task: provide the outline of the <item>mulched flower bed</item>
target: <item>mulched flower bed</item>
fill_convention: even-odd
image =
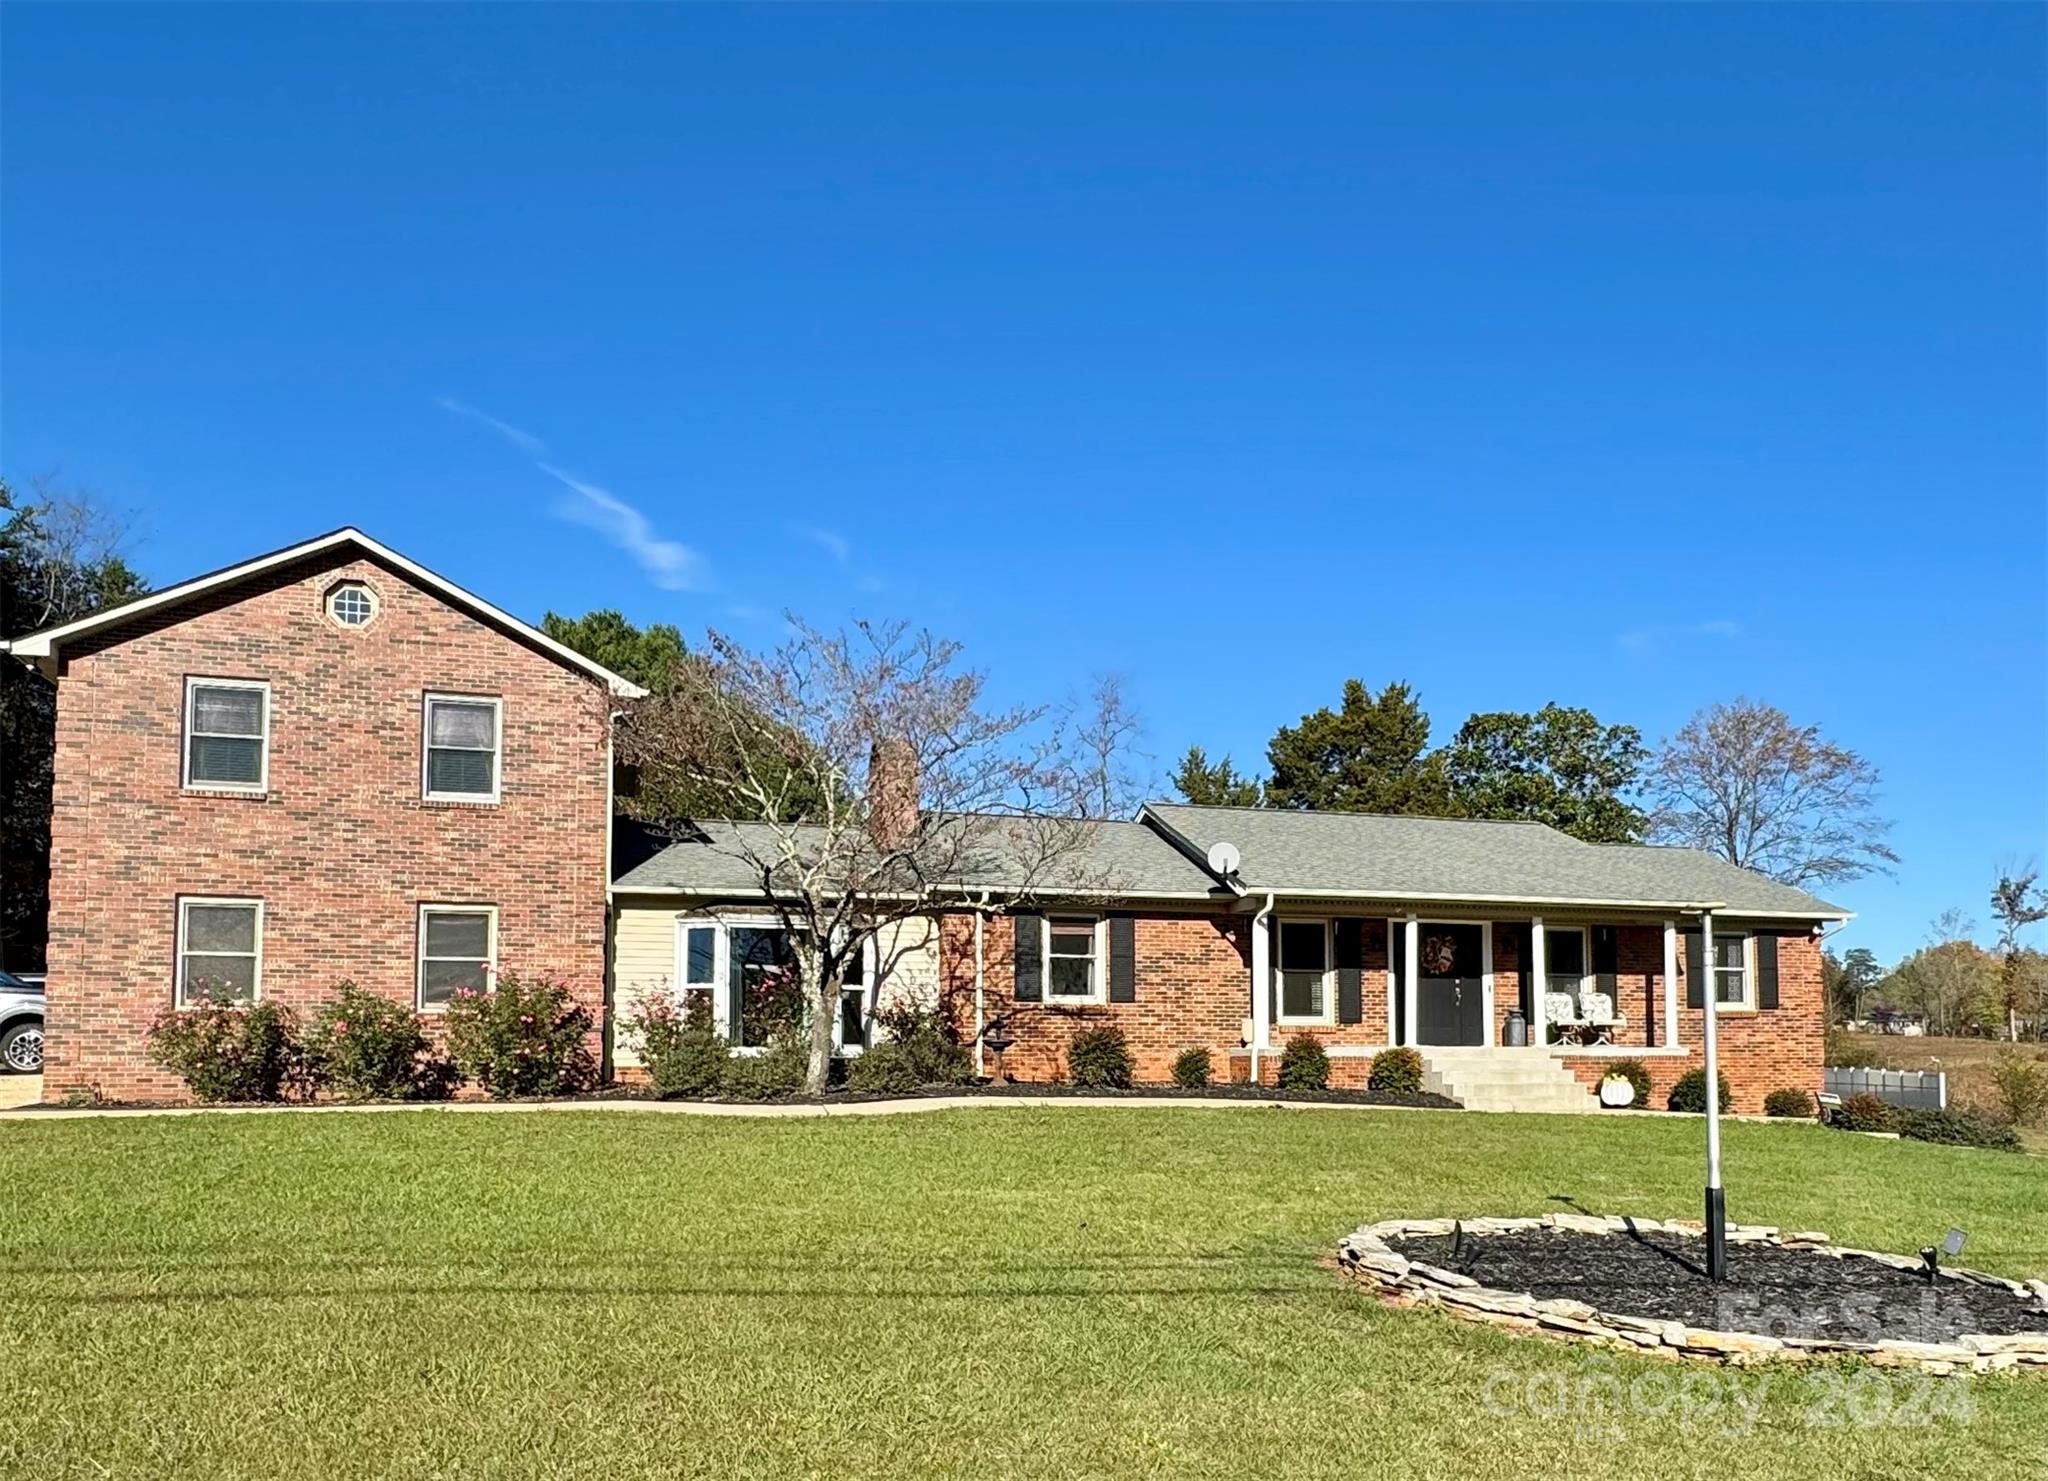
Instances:
[[[1129,1098],[1386,1106],[1455,1110],[1458,1103],[1443,1096],[1424,1093],[1401,1097],[1356,1089],[1298,1091],[1239,1084],[1215,1085],[1202,1089],[1143,1085],[1125,1089],[1076,1087],[1068,1084],[999,1083],[937,1086],[897,1093],[861,1092],[833,1089],[820,1096],[791,1095],[758,1100],[729,1097],[677,1098],[677,1103],[778,1106],[783,1105],[829,1106],[940,1098],[974,1097],[1008,1099]],[[593,1091],[552,1097],[514,1098],[501,1104],[560,1104],[650,1100],[654,1098],[644,1086],[612,1085]],[[442,1105],[476,1103],[480,1097],[462,1096],[452,1101],[392,1102],[323,1100],[311,1103],[253,1102],[217,1103],[219,1109],[276,1109],[304,1105]],[[191,1101],[108,1100],[89,1104],[96,1109],[125,1110],[188,1109]],[[64,1103],[40,1103],[16,1108],[26,1112],[80,1109]]]
[[[2048,1373],[2048,1280],[2020,1281],[1944,1265],[1931,1283],[1919,1258],[1836,1246],[1824,1233],[1742,1225],[1728,1226],[1728,1280],[1715,1284],[1704,1275],[1704,1235],[1699,1223],[1571,1213],[1529,1218],[1395,1219],[1361,1227],[1339,1244],[1337,1266],[1394,1306],[1434,1305],[1462,1319],[1652,1355],[1736,1363],[1857,1356],[1879,1364],[1914,1366],[1936,1374],[2020,1370]]]
[[[1388,1246],[1411,1258],[1473,1277],[1483,1286],[1580,1301],[1600,1309],[1705,1328],[1731,1327],[1781,1337],[1942,1342],[1966,1333],[2048,1333],[2048,1313],[2003,1287],[1944,1277],[1930,1285],[1923,1275],[1886,1263],[1823,1253],[1818,1248],[1744,1244],[1729,1248],[1726,1281],[1718,1286],[1705,1277],[1703,1238],[1668,1231],[1604,1236],[1541,1228],[1466,1239],[1459,1254],[1451,1237],[1388,1239]]]

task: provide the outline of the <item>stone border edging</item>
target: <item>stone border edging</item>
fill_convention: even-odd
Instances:
[[[1695,1358],[1740,1365],[1854,1355],[1878,1365],[1916,1367],[1938,1375],[2029,1367],[2048,1370],[2048,1334],[1964,1334],[1942,1344],[1890,1338],[1872,1343],[1723,1331],[1692,1327],[1681,1322],[1611,1314],[1571,1299],[1546,1299],[1484,1286],[1469,1276],[1408,1258],[1388,1246],[1387,1238],[1450,1236],[1456,1223],[1471,1237],[1542,1228],[1597,1235],[1667,1231],[1698,1237],[1705,1232],[1699,1221],[1639,1219],[1600,1215],[1548,1214],[1539,1217],[1389,1220],[1361,1227],[1339,1244],[1338,1268],[1372,1287],[1389,1305],[1435,1305],[1462,1319],[1674,1359]],[[1811,1231],[1782,1234],[1776,1226],[1729,1225],[1729,1245],[1764,1243],[1845,1258],[1867,1259],[1916,1272],[1924,1267],[1918,1258],[1833,1245],[1825,1233]],[[1943,1278],[1999,1287],[2048,1307],[2048,1281],[2015,1281],[1981,1272],[1943,1266],[1938,1273]]]

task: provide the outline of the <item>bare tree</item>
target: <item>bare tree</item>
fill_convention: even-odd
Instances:
[[[756,654],[715,632],[670,691],[649,697],[621,730],[622,760],[688,778],[697,795],[724,799],[726,815],[755,822],[707,827],[679,818],[669,824],[742,864],[786,933],[807,1033],[807,1088],[815,1094],[826,1084],[840,991],[868,942],[902,935],[890,929],[980,887],[1015,899],[1048,889],[1074,894],[1107,885],[1086,869],[1087,841],[1095,825],[1080,819],[1094,781],[1043,708],[987,709],[983,674],[959,668],[959,646],[897,623],[826,633],[792,620],[794,636],[772,652]]]
[[[1652,840],[1698,847],[1797,887],[1824,886],[1887,870],[1899,857],[1884,841],[1891,824],[1876,811],[1879,771],[1861,756],[1824,738],[1816,726],[1799,726],[1775,706],[1740,698],[1697,712],[1677,735],[1663,742],[1646,777]]]
[[[2019,937],[2024,928],[2048,918],[2048,890],[2039,885],[2039,869],[2030,863],[2002,869],[1991,895],[1991,906],[2000,926],[1999,944],[2001,996],[2006,1018],[2007,1039],[2016,1043],[2019,1037],[2019,1020],[2023,998],[2029,998],[2028,965]]]
[[[1072,721],[1072,745],[1084,788],[1082,811],[1089,817],[1106,819],[1126,817],[1148,798],[1153,759],[1136,748],[1144,730],[1143,720],[1124,693],[1124,676],[1111,673],[1096,676],[1085,708],[1079,710]]]

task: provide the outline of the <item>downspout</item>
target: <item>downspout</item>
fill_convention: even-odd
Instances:
[[[1250,1083],[1255,1087],[1260,1086],[1261,1049],[1268,1033],[1267,1015],[1263,1006],[1270,1002],[1271,953],[1265,953],[1264,974],[1254,970],[1252,974],[1252,1017],[1254,1026],[1250,1051]],[[1258,946],[1265,923],[1275,907],[1275,894],[1267,893],[1263,904],[1253,917],[1250,953],[1254,969],[1260,965],[1262,955]]]
[[[978,1080],[985,1077],[985,1051],[983,1043],[985,1024],[984,974],[985,966],[984,930],[989,896],[984,893],[974,913],[974,1035],[973,1054],[974,1074]]]

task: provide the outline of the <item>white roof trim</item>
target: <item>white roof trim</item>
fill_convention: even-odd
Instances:
[[[453,604],[518,636],[566,665],[603,681],[615,695],[632,698],[644,697],[644,689],[354,528],[348,527],[172,586],[80,620],[13,640],[8,649],[22,661],[53,660],[67,641],[260,574],[265,571],[339,546],[352,546],[393,567]]]

